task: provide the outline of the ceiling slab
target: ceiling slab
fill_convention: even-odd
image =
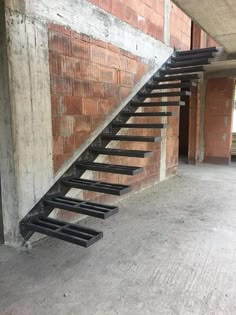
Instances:
[[[236,53],[236,0],[207,0],[203,1],[195,0],[173,0],[174,3],[180,8],[197,23],[214,39],[220,44],[224,47],[227,53]]]

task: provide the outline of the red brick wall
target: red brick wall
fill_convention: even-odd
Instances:
[[[81,145],[104,118],[108,114],[131,92],[132,88],[148,70],[148,65],[141,62],[139,58],[114,46],[104,42],[95,40],[84,35],[76,33],[68,29],[55,25],[49,25],[49,58],[51,82],[52,111],[54,167],[56,172],[67,159],[71,157],[76,150]]]
[[[103,9],[111,13],[115,16],[124,21],[146,33],[155,38],[163,41],[164,31],[164,0],[132,0],[128,1],[120,0],[89,0],[89,1]]]
[[[167,111],[176,112],[178,116],[170,117],[168,119],[168,124],[172,127],[167,129],[166,140],[166,176],[168,177],[172,175],[176,174],[177,170],[179,155],[179,111],[180,113],[179,107],[173,106],[168,106]],[[173,98],[172,96],[171,101],[179,101],[180,99],[179,97]],[[176,89],[174,90],[172,91],[176,91]]]
[[[177,49],[186,50],[190,49],[191,39],[191,19],[182,11],[178,8],[175,4],[171,3],[170,22],[170,42],[171,46]]]
[[[230,162],[231,149],[232,135],[232,115],[233,109],[234,91],[234,87],[235,83],[234,79],[228,78],[212,78],[207,81],[206,89],[206,93],[204,137],[205,143],[205,162],[211,162],[227,164]]]

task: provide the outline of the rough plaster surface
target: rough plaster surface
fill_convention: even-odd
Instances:
[[[158,315],[173,314],[223,315],[236,313],[236,216],[235,209],[236,165],[230,167],[209,165],[193,166],[182,165],[180,169],[179,175],[171,179],[122,201],[119,214],[105,221],[89,220],[87,225],[104,231],[104,238],[90,249],[84,249],[53,239],[42,240],[28,252],[17,252],[4,246],[0,247],[0,315],[7,315],[79,315]]]
[[[157,40],[117,18],[111,14],[101,9],[85,0],[76,1],[66,0],[51,1],[45,0],[28,0],[25,2],[26,8],[26,14],[34,18],[38,18],[45,22],[52,22],[70,27],[74,30],[113,44],[147,60],[151,60],[160,66],[166,58],[166,55],[172,51],[172,48],[168,47],[162,42]]]

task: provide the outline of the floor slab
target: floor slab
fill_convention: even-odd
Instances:
[[[208,314],[236,314],[236,167],[234,163],[231,167],[224,166],[202,165],[198,166],[180,165],[179,175],[120,202],[120,212],[106,221],[91,219],[88,226],[104,231],[104,238],[88,250],[53,239],[45,239],[35,244],[31,250],[23,252],[17,252],[4,246],[0,247],[0,315],[117,315],[121,315]]]

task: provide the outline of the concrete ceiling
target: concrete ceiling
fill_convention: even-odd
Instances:
[[[205,0],[201,1],[197,0],[173,0],[174,3],[180,8],[197,23],[214,39],[220,44],[224,47],[227,53],[236,53],[236,0]]]

